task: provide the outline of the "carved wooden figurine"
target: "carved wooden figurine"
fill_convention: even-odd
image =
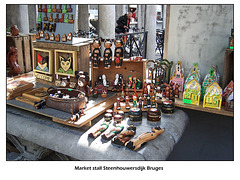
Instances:
[[[93,66],[93,68],[98,68],[99,66],[99,65],[101,58],[101,53],[100,48],[101,44],[101,40],[100,39],[98,40],[94,40],[93,42],[93,46],[94,48],[91,55],[91,59]]]
[[[110,40],[105,40],[104,42],[104,46],[105,48],[103,57],[104,67],[106,69],[110,69],[112,60],[112,49],[111,51],[112,41]]]
[[[11,69],[10,70],[8,73],[8,76],[15,76],[19,74],[20,74],[20,67],[17,62],[18,61],[17,48],[11,46],[9,49],[10,49],[10,51],[7,55],[7,63]]]
[[[123,58],[123,51],[124,53],[123,48],[123,43],[121,38],[120,40],[116,40],[115,43],[115,47],[114,60],[115,66],[116,68],[120,68],[122,66]]]
[[[116,109],[119,110],[121,109],[120,100],[119,96],[118,98],[117,96],[117,102]]]
[[[66,77],[65,78],[61,78],[61,84],[60,82],[61,87],[66,88],[70,88],[70,78]]]
[[[12,25],[10,29],[10,32],[12,36],[15,36],[19,35],[19,28],[18,30],[17,25]]]
[[[88,84],[89,80],[89,76],[87,72],[79,71],[75,71],[76,79],[77,77],[77,82],[75,88],[76,89],[77,89],[85,93],[85,94],[88,99],[91,93],[90,88]]]
[[[89,137],[96,138],[101,134],[108,128],[109,124],[109,122],[104,122],[93,132],[89,133]]]
[[[126,96],[125,101],[125,107],[126,109],[130,109],[129,98],[129,96]]]
[[[112,138],[116,135],[118,134],[123,130],[124,126],[120,124],[117,124],[116,127],[115,127],[111,129],[106,133],[102,135],[102,138],[106,140],[110,140]]]
[[[158,126],[159,127],[152,128],[152,132],[146,132],[141,134],[136,138],[130,141],[126,144],[126,147],[132,150],[136,150],[138,149],[144,144],[149,141],[154,139],[159,135],[164,132],[164,129],[163,129]]]
[[[124,131],[117,135],[112,141],[112,143],[123,146],[127,143],[130,139],[131,138],[135,135],[136,131],[136,127],[132,125],[128,127],[127,130]]]

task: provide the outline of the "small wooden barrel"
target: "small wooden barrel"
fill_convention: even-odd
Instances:
[[[114,115],[114,123],[116,124],[120,124],[122,120],[122,116],[118,114]]]
[[[108,109],[107,108],[106,113],[108,113],[112,114],[113,117],[113,110],[112,109]]]
[[[130,123],[131,122],[141,122],[142,120],[142,110],[139,108],[131,108],[128,113]]]
[[[124,112],[123,111],[119,111],[116,113],[122,116],[122,119],[126,118],[125,117]]]
[[[160,122],[161,120],[161,111],[157,108],[150,108],[147,112],[147,120],[151,122]]]
[[[105,121],[107,122],[111,121],[113,116],[112,115],[111,113],[106,113],[104,116]]]
[[[175,106],[174,102],[167,100],[165,101],[164,101],[161,108],[162,112],[163,113],[167,114],[171,114],[174,113]]]

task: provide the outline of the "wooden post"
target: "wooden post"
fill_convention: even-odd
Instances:
[[[31,61],[30,46],[30,36],[23,36],[24,56],[25,65],[25,69],[26,71],[24,72],[30,72],[32,69]]]
[[[21,74],[25,72],[24,64],[23,55],[23,50],[22,41],[23,37],[19,36],[19,37],[14,38],[16,49],[17,47],[18,59],[18,63],[20,67],[20,72]]]

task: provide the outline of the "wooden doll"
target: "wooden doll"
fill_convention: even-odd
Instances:
[[[147,95],[147,108],[150,108],[151,106],[151,99],[150,95]]]
[[[117,102],[116,109],[119,110],[121,109],[120,100],[119,96],[117,99]]]
[[[106,69],[110,69],[112,60],[112,49],[111,51],[112,41],[110,40],[105,40],[104,42],[104,46],[105,48],[103,57],[104,67]]]
[[[146,132],[141,134],[137,137],[134,139],[130,141],[126,144],[126,147],[132,150],[136,150],[138,149],[147,142],[151,140],[156,138],[159,135],[164,132],[164,129],[163,129],[158,126],[159,127],[152,128],[152,132]]]
[[[179,85],[177,84],[175,85],[174,96],[175,98],[179,98]]]
[[[116,40],[115,43],[115,47],[114,60],[115,66],[116,68],[120,68],[122,66],[123,58],[123,46],[122,48],[123,44],[122,39],[118,40]]]
[[[19,30],[17,26],[18,25],[12,25],[10,29],[10,32],[12,36],[18,36],[19,34]]]
[[[112,143],[123,146],[130,140],[130,138],[134,136],[136,132],[136,127],[132,125],[128,127],[127,130],[122,132],[115,137],[114,138],[112,141]]]
[[[126,96],[125,101],[125,107],[128,111],[130,109],[129,98],[129,96]]]
[[[95,40],[94,38],[93,45],[94,48],[91,55],[91,59],[93,67],[94,68],[98,68],[99,66],[99,65],[101,58],[101,52],[100,50],[101,42],[100,38],[99,40]]]
[[[142,103],[143,99],[141,95],[139,98],[139,102],[138,102],[140,110],[142,107]]]
[[[137,96],[134,92],[133,99],[133,107],[137,107]]]
[[[110,140],[112,138],[116,135],[118,134],[123,130],[124,126],[120,124],[117,124],[116,127],[115,127],[111,129],[106,133],[102,135],[102,138],[106,140]]]
[[[60,82],[61,87],[66,88],[70,88],[70,78],[66,77],[65,78],[61,78],[61,84]]]
[[[20,74],[20,67],[17,62],[18,61],[17,48],[16,48],[12,46],[10,47],[10,51],[7,55],[7,63],[11,69],[10,70],[8,73],[8,76],[15,76],[19,74]]]
[[[109,126],[109,122],[104,122],[93,132],[89,133],[89,137],[96,138],[106,130]]]
[[[144,94],[143,101],[143,108],[147,108],[147,97],[146,96],[148,95]]]
[[[77,89],[85,93],[85,94],[88,99],[91,93],[90,88],[88,85],[89,80],[89,76],[87,72],[79,71],[75,71],[76,79],[77,77],[77,82],[75,88],[76,89]]]

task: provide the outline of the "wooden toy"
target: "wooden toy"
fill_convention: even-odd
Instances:
[[[60,87],[65,88],[70,88],[70,78],[66,77],[64,77],[60,78],[61,82],[60,83]]]
[[[183,95],[183,103],[198,105],[199,105],[200,99],[201,90],[201,86],[197,80],[197,79],[193,78],[195,79],[190,80],[185,86],[185,89]]]
[[[72,12],[72,9],[70,4],[69,3],[67,10],[67,12]]]
[[[162,113],[169,114],[173,114],[174,113],[175,105],[173,101],[167,100],[165,102],[164,100],[161,107]]]
[[[129,76],[128,77],[128,83],[127,84],[128,88],[131,88],[129,89],[133,88],[133,80],[131,75]]]
[[[120,114],[116,114],[115,116],[114,114],[114,123],[117,124],[121,123],[123,118]]]
[[[13,36],[18,36],[19,34],[19,30],[17,26],[18,25],[12,25],[10,29],[10,34]]]
[[[147,96],[148,95],[144,94],[143,101],[143,108],[147,108]]]
[[[79,90],[85,93],[85,94],[88,99],[91,93],[89,85],[88,86],[89,80],[89,76],[87,72],[79,71],[75,71],[75,73],[77,81],[75,89]]]
[[[61,5],[58,5],[58,9],[57,10],[56,9],[57,13],[62,13]]]
[[[52,12],[52,5],[48,5],[48,7],[47,12],[50,13]]]
[[[105,121],[108,122],[112,120],[113,115],[110,113],[106,113],[104,116]]]
[[[120,98],[118,96],[117,101],[117,110],[120,110],[121,108],[120,102]]]
[[[122,39],[118,40],[115,40],[115,45],[114,60],[115,66],[116,68],[120,68],[122,66],[123,58],[124,54],[123,56],[124,51],[123,48],[123,44]]]
[[[132,83],[132,88],[136,87],[136,89],[141,89],[142,87],[142,82],[135,76],[133,76]]]
[[[62,42],[66,42],[67,41],[67,37],[64,33],[62,36]]]
[[[79,120],[82,114],[82,111],[80,111],[80,112],[72,115],[70,119],[70,121],[71,121],[75,122]]]
[[[40,38],[44,38],[44,31],[42,31],[44,30],[40,31]]]
[[[134,107],[130,109],[128,113],[129,121],[132,122],[141,122],[142,120],[142,110],[139,108]]]
[[[42,30],[42,22],[38,22],[40,23],[36,23],[36,30],[38,31]]]
[[[184,88],[183,90],[185,90],[185,85],[190,81],[193,79],[196,79],[199,83],[200,81],[200,71],[198,67],[198,65],[199,64],[195,63],[194,62],[192,70],[190,72],[187,77],[185,81]]]
[[[89,133],[89,137],[96,138],[106,130],[109,126],[109,122],[104,122],[93,132]]]
[[[68,23],[68,20],[69,14],[66,14],[65,18],[64,19],[64,23]]]
[[[125,101],[125,107],[126,109],[130,109],[129,98],[129,96],[126,96]]]
[[[60,17],[59,22],[64,23],[64,14],[62,14],[61,19]]]
[[[67,37],[68,42],[69,41],[72,41],[72,33],[70,32]]]
[[[101,45],[101,41],[100,39],[98,40],[94,39],[93,42],[93,46],[94,48],[91,54],[91,59],[93,67],[94,68],[98,68],[99,66],[99,65],[101,58],[101,53],[100,49]]]
[[[137,96],[134,92],[133,99],[133,107],[137,107]]]
[[[98,96],[97,88],[95,88],[97,87],[93,88],[93,98],[97,98]]]
[[[102,76],[102,83],[104,87],[109,87],[109,81],[107,81],[106,76],[104,73]]]
[[[203,84],[202,82],[201,95],[201,99],[203,100],[206,90],[213,82],[214,84],[214,80],[212,76],[207,77],[209,78],[204,79]]]
[[[136,127],[132,125],[128,127],[127,130],[124,131],[119,134],[115,137],[113,138],[112,143],[123,146],[135,135],[136,131]]]
[[[112,60],[112,52],[111,48],[112,44],[112,41],[108,39],[109,40],[105,40],[104,43],[105,50],[104,51],[103,58],[104,68],[106,69],[110,69]]]
[[[126,147],[132,150],[136,150],[143,146],[145,143],[156,138],[156,137],[164,132],[164,129],[163,129],[158,126],[154,128],[152,128],[152,132],[146,132],[141,134],[137,137],[132,140],[128,141],[126,145]]]
[[[45,13],[45,15],[43,19],[43,21],[48,21],[47,13]]]
[[[55,37],[53,32],[50,36],[50,41],[55,41]]]
[[[175,98],[179,98],[179,85],[177,84],[175,85],[174,96]]]
[[[53,14],[54,13],[58,12],[56,11],[57,9],[56,8],[56,4],[54,4],[52,10]]]
[[[53,22],[53,14],[51,12],[49,19],[48,20],[49,22]]]
[[[63,5],[62,13],[67,13],[67,11],[66,6],[68,5]]]
[[[38,13],[38,16],[37,21],[40,22],[42,21],[41,13]]]
[[[123,120],[125,118],[124,111],[120,111],[122,110],[118,111],[117,110],[117,114],[121,115]]]
[[[117,124],[116,127],[115,127],[111,129],[107,132],[101,136],[104,140],[109,140],[114,137],[114,136],[118,134],[123,130],[124,126],[120,124]]]
[[[160,109],[156,108],[150,108],[147,112],[147,120],[151,122],[160,122],[161,120],[161,114]]]
[[[42,5],[38,5],[38,12],[42,12]]]
[[[219,110],[221,109],[222,101],[222,90],[220,86],[219,86],[217,82],[212,83],[207,89],[204,97],[203,103],[203,107],[214,108]]]
[[[181,61],[178,61],[176,67],[176,68],[173,74],[170,79],[170,83],[173,82],[174,84],[173,88],[175,91],[175,85],[178,84],[179,90],[179,91],[183,92],[184,81],[184,77],[182,68]]]
[[[222,96],[222,105],[225,105],[226,100],[229,95],[234,91],[234,86],[233,81],[230,81],[230,82],[224,89]]]
[[[74,22],[73,18],[73,14],[70,14],[70,18],[68,19],[68,23],[69,23],[73,24]]]
[[[143,97],[141,95],[139,98],[138,106],[141,110],[143,102]]]
[[[43,10],[44,13],[47,13],[47,5],[45,3]]]
[[[45,33],[45,40],[49,40],[49,34],[47,33]]]
[[[101,96],[102,98],[106,98],[107,96],[107,90],[103,89]]]
[[[151,107],[154,108],[156,107],[156,101],[155,96],[151,96]]]
[[[18,64],[18,59],[17,48],[16,48],[12,46],[10,46],[9,49],[9,51],[7,55],[7,63],[10,68],[10,71],[8,72],[8,76],[15,76],[20,74],[20,66]]]
[[[36,39],[40,39],[40,35],[38,31],[36,34]]]
[[[60,36],[61,35],[57,34],[55,40],[57,42],[61,41],[60,40]]]
[[[54,20],[54,22],[58,23],[59,21],[59,14],[56,14],[56,16]]]
[[[108,109],[107,108],[106,113],[108,113],[112,114],[113,117],[113,110],[112,109]]]

